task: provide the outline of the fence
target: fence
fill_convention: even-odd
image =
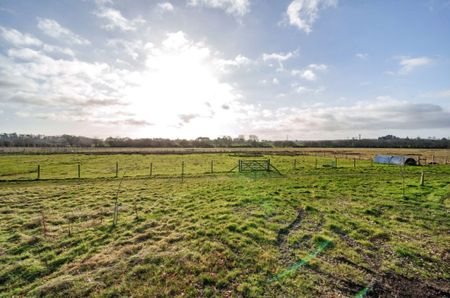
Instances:
[[[225,174],[238,164],[242,157],[231,155],[216,155],[207,154],[186,156],[174,155],[153,156],[143,155],[106,155],[98,156],[90,155],[81,157],[75,155],[70,158],[64,155],[49,155],[36,161],[36,156],[29,155],[13,156],[0,156],[0,180],[4,181],[15,180],[58,179],[116,178],[126,172],[127,177],[180,177]],[[381,168],[384,166],[375,164],[370,160],[351,158],[326,157],[302,155],[303,156],[270,156],[271,162],[284,174],[296,174],[307,171],[322,169],[339,169],[351,168],[356,169],[369,168]]]

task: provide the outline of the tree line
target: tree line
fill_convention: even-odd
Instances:
[[[205,137],[200,137],[194,140],[184,139],[148,138],[143,138],[133,139],[131,138],[109,137],[105,139],[69,135],[51,136],[28,134],[4,133],[0,135],[0,147],[144,147],[167,148],[214,148],[251,147],[270,148],[275,147],[279,148],[306,147],[321,147],[325,148],[329,147],[360,148],[423,148],[446,149],[450,148],[450,140],[446,138],[439,139],[431,138],[401,138],[391,135],[380,137],[376,139],[357,139],[302,141],[298,140],[275,141],[265,140],[259,140],[254,137],[247,139],[242,137],[234,138],[227,136],[212,139]]]

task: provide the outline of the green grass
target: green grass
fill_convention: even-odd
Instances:
[[[235,165],[240,157],[223,154],[182,155],[29,155],[0,156],[0,196],[0,296],[118,297],[123,296],[146,297],[226,297],[233,296],[256,297],[298,297],[339,296],[349,297],[363,293],[368,296],[402,292],[406,296],[420,293],[432,297],[450,293],[447,281],[450,277],[450,267],[448,262],[450,177],[450,166],[411,167],[405,168],[405,197],[402,193],[402,180],[399,167],[372,165],[367,161],[358,161],[355,169],[352,160],[338,160],[338,168],[322,167],[333,159],[320,159],[316,170],[314,157],[266,156],[286,175],[224,173]],[[114,199],[120,179],[114,179],[116,160],[121,167],[120,177],[126,172],[119,196],[118,224],[112,228]],[[32,170],[38,163],[42,166],[41,181],[25,181],[36,177]],[[82,179],[63,179],[77,177],[76,164],[79,160],[82,165]],[[186,163],[186,179],[180,183],[181,161]],[[151,161],[154,166],[154,178],[148,178],[148,166]],[[419,187],[420,174],[424,170],[426,177],[425,186]],[[311,257],[323,242],[329,243],[323,250]],[[211,159],[215,162],[215,174],[209,173]],[[294,157],[298,168],[292,169]],[[44,234],[42,214],[46,229]]]

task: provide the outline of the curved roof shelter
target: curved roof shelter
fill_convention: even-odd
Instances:
[[[387,164],[400,165],[415,165],[417,164],[415,159],[407,156],[400,156],[380,155],[376,155],[374,158],[374,162],[377,163]]]

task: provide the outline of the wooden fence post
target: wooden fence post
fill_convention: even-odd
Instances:
[[[40,177],[40,165],[38,165],[37,168],[37,178],[39,181]]]
[[[211,173],[214,173],[214,162],[215,161],[211,160],[211,164],[210,165],[211,169]]]
[[[293,169],[296,170],[297,168],[297,161],[298,160],[294,159],[293,164]]]
[[[354,158],[353,161],[353,167],[356,168],[356,158]]]
[[[118,178],[119,169],[119,165],[117,161],[116,164],[116,173],[115,178]]]
[[[315,158],[315,169],[317,169],[318,165],[318,160],[319,159]]]
[[[79,161],[77,166],[78,170],[78,178],[82,177],[81,176],[81,165]]]
[[[153,167],[151,162],[150,165],[150,173],[149,171],[150,177],[152,177],[152,173]]]
[[[405,184],[404,169],[404,165],[402,165],[401,168],[402,185],[402,195],[404,199],[405,197]]]
[[[184,161],[182,161],[182,164],[181,167],[182,165],[181,178],[182,183],[184,180],[184,169],[185,165]]]
[[[420,185],[420,186],[424,186],[425,181],[424,172],[421,172]]]

